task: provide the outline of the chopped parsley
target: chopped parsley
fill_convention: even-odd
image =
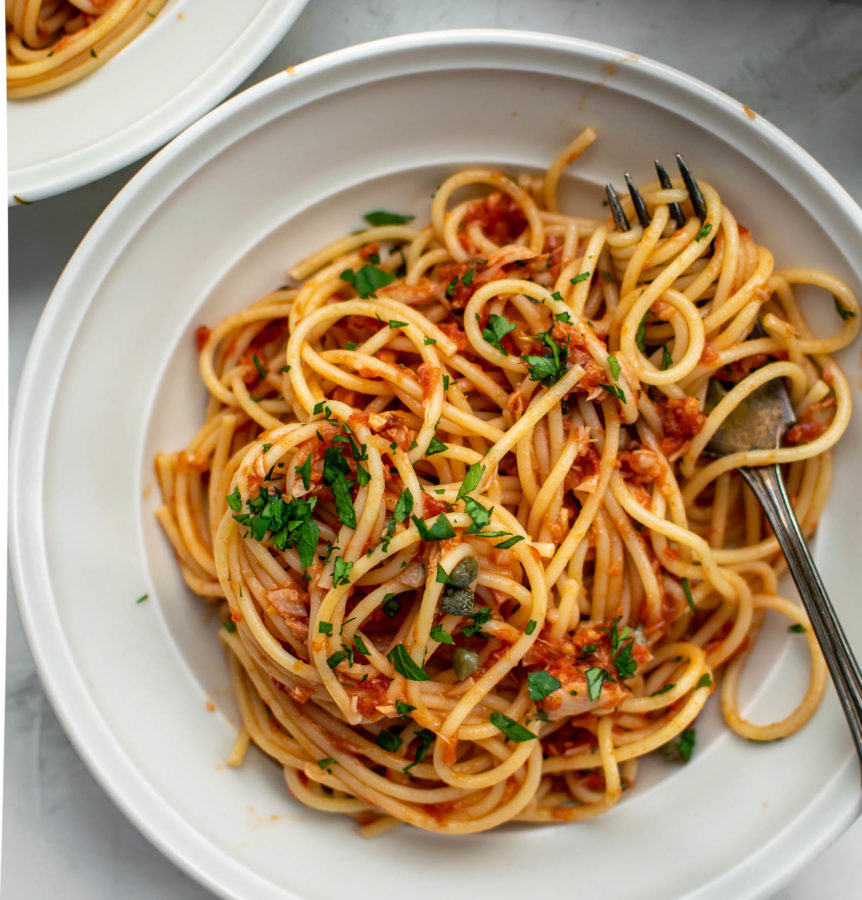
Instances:
[[[403,770],[405,774],[409,774],[409,770],[423,761],[435,739],[434,733],[427,729],[423,729],[417,733],[416,738],[419,742],[414,758],[413,762],[406,766]]]
[[[402,605],[394,593],[387,593],[384,597],[381,606],[384,613],[390,618],[394,619],[399,613]]]
[[[321,621],[318,626],[319,633],[326,635],[331,635],[333,631],[333,626],[331,622]]]
[[[600,271],[600,275],[604,281],[608,283],[612,283],[614,279],[613,275],[611,272],[604,270]]]
[[[326,661],[330,668],[334,669],[349,656],[345,650],[340,650],[333,653]]]
[[[560,313],[554,314],[554,320],[560,322],[571,324],[572,320],[571,315],[567,312]]]
[[[319,760],[318,760],[317,764],[321,770],[325,771],[337,762],[332,758],[324,758]]]
[[[442,644],[454,645],[454,641],[450,634],[438,623],[433,626],[430,632],[431,639]]]
[[[545,670],[528,673],[528,686],[530,699],[534,701],[540,701],[561,687],[561,682]]]
[[[670,691],[677,686],[675,683],[668,683],[661,688],[655,691],[648,696],[652,697],[659,696]]]
[[[585,674],[587,683],[589,701],[597,701],[601,695],[602,685],[605,680],[613,682],[615,680],[605,670],[599,667],[592,667],[587,669]]]
[[[611,375],[616,382],[619,378],[621,371],[619,363],[617,359],[614,355],[608,355],[607,359],[610,369]]]
[[[518,743],[536,739],[536,735],[522,725],[511,718],[499,712],[495,711],[490,714],[490,721],[497,729],[503,733],[506,739]]]
[[[416,707],[397,699],[396,704],[396,709],[397,713],[401,716],[405,716],[416,709]]]
[[[412,494],[409,490],[405,489],[400,495],[393,512],[393,520],[397,525],[405,521],[412,511],[414,503]]]
[[[471,464],[460,487],[456,496],[456,500],[462,500],[477,487],[485,471],[485,465],[475,464]]]
[[[135,602],[137,604],[135,605],[140,604],[148,600],[149,594],[145,594],[137,598]]]
[[[404,215],[381,210],[366,213],[363,217],[371,226],[376,227],[387,225],[397,225],[409,223],[415,218],[413,215]]]
[[[473,620],[473,624],[461,628],[462,632],[465,637],[479,636],[480,637],[488,637],[481,632],[481,626],[491,620],[491,616],[490,607],[482,607],[468,616]]]
[[[700,242],[708,236],[712,230],[712,224],[708,223],[704,223],[698,232],[695,238],[695,242]]]
[[[537,627],[537,620],[529,620],[524,630],[526,635],[532,635]]]
[[[377,736],[375,740],[375,744],[383,749],[393,753],[397,752],[402,743],[402,739],[387,729],[383,729]]]
[[[231,620],[226,620],[223,624],[224,629],[230,633],[236,632],[236,624]]]
[[[436,339],[431,338],[429,337],[425,337],[424,340],[424,346],[433,345],[437,343]]]
[[[626,625],[620,633],[618,629],[618,616],[614,616],[609,631],[610,645],[612,653],[612,660],[620,679],[626,679],[632,677],[637,672],[637,665],[632,655],[635,639],[633,632]]]
[[[334,560],[333,581],[333,586],[336,587],[349,584],[349,578],[353,565],[353,561],[346,561],[340,556]]]
[[[425,453],[425,457],[438,453],[446,451],[449,447],[434,435],[429,443]]]
[[[240,492],[237,485],[229,495],[226,495],[226,500],[230,509],[238,513],[242,507],[242,502]]]
[[[661,747],[662,752],[668,760],[687,763],[690,759],[695,745],[695,728],[690,728],[685,730]]]
[[[361,298],[376,298],[376,291],[395,280],[395,276],[391,273],[371,265],[366,264],[356,271],[349,269],[344,270],[340,275],[341,279],[354,287]]]
[[[260,378],[265,380],[267,373],[257,354],[254,354],[252,360],[253,358],[253,363],[257,371]]]
[[[689,607],[692,614],[695,612],[695,606],[691,589],[688,578],[683,577],[681,580],[681,584]]]
[[[348,463],[337,446],[331,446],[326,449],[324,456],[323,480],[331,488],[335,502],[338,517],[342,524],[352,529],[356,529],[356,514],[350,495],[350,487],[347,481],[347,475],[350,470]]]
[[[439,562],[436,570],[436,579],[435,579],[437,583],[446,584],[450,584],[450,579],[449,575],[445,570]]]
[[[412,521],[416,526],[420,536],[423,541],[440,541],[455,537],[456,532],[451,523],[444,513],[441,513],[429,529],[424,520],[416,516],[412,516]]]
[[[509,356],[508,351],[502,346],[501,341],[504,336],[515,330],[516,326],[505,317],[492,313],[489,317],[488,322],[486,327],[482,329],[482,336],[485,341],[498,350],[504,355]]]
[[[430,678],[421,666],[416,663],[411,657],[407,649],[403,644],[399,643],[394,646],[387,656],[387,658],[397,672],[407,679],[414,681],[428,681]]]
[[[535,336],[551,351],[550,355],[543,356],[533,355],[522,356],[521,359],[527,364],[531,380],[539,382],[546,387],[551,387],[564,375],[567,369],[566,365],[568,358],[568,346],[560,347],[551,337],[550,332],[544,332]]]
[[[234,519],[240,524],[248,527],[250,536],[257,541],[262,541],[268,531],[273,546],[280,550],[296,547],[303,568],[312,565],[319,538],[319,528],[312,515],[316,499],[293,498],[287,503],[280,494],[270,495],[260,487],[257,496],[246,501],[248,513],[235,513]]]
[[[403,321],[397,320],[389,320],[388,324],[390,329],[394,329],[407,326],[408,323]]]
[[[642,354],[645,350],[645,339],[647,322],[650,310],[647,310],[640,322],[636,334],[636,345]]]
[[[525,539],[520,535],[515,535],[497,544],[494,545],[495,549],[509,549],[519,542]]]
[[[570,283],[574,285],[581,283],[590,279],[590,272],[583,272],[570,279]]]
[[[358,633],[354,635],[354,646],[357,651],[368,657],[371,656],[367,646],[361,636]]]
[[[846,307],[833,295],[834,304],[837,311],[842,320],[847,320],[856,317],[856,313]]]
[[[467,533],[476,534],[480,532],[482,528],[490,523],[491,512],[493,511],[493,507],[489,510],[470,497],[464,497],[465,511],[472,521],[472,525],[468,527]]]
[[[616,385],[600,384],[599,386],[617,399],[624,405],[626,401],[624,392],[620,387]]]
[[[310,489],[311,481],[311,465],[312,457],[310,452],[302,465],[295,467],[295,472],[300,475],[303,486],[306,491]]]
[[[805,633],[807,630],[806,626],[800,623],[794,623],[787,628],[789,632],[798,634]]]
[[[662,349],[662,358],[660,368],[663,371],[669,369],[673,363],[673,359],[668,349],[667,344],[663,344]]]
[[[699,689],[704,687],[709,688],[713,686],[713,681],[711,677],[708,673],[704,673],[699,679],[694,689]]]

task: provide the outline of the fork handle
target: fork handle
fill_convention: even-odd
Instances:
[[[760,467],[743,467],[738,470],[758,499],[772,527],[777,540],[782,549],[833,680],[859,756],[862,761],[862,673],[814,563],[787,494],[778,465]]]

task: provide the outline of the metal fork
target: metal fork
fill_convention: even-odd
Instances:
[[[787,494],[779,465],[736,468],[754,493],[765,513],[784,555],[832,677],[859,757],[862,762],[862,673],[815,565]],[[753,392],[732,411],[709,441],[704,451],[706,455],[718,457],[751,450],[779,448],[786,429],[796,420],[784,380],[772,379]],[[706,215],[706,206],[696,182],[680,155],[675,156],[696,216],[703,221]],[[630,225],[612,185],[608,184],[606,188],[611,213],[617,230],[630,230]],[[625,178],[639,223],[646,228],[650,219],[645,203],[627,172]],[[707,391],[707,408],[715,408],[727,391],[717,380],[711,380]],[[671,204],[670,213],[681,228],[686,219],[678,204]],[[657,160],[655,164],[662,187],[671,187],[670,178]],[[762,327],[757,322],[754,336],[763,335]]]

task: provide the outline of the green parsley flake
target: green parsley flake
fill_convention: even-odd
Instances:
[[[518,743],[536,739],[537,735],[532,732],[511,718],[499,712],[495,711],[490,714],[490,721],[497,729],[503,733],[506,739]]]
[[[514,535],[506,540],[494,545],[495,549],[509,549],[526,538],[520,535]]]
[[[253,363],[257,371],[260,378],[265,380],[267,373],[257,354],[254,354],[252,360],[253,358]]]
[[[447,445],[441,441],[434,435],[429,443],[425,453],[425,457],[428,457],[436,453],[444,452],[448,449]]]
[[[617,381],[621,373],[620,365],[617,359],[614,355],[609,355],[607,358],[611,374],[614,380]]]
[[[694,689],[709,688],[713,686],[713,681],[711,677],[708,673],[704,673],[699,679]]]
[[[695,606],[691,588],[688,578],[681,578],[681,584],[689,607],[691,612],[695,613]]]
[[[393,753],[397,752],[402,743],[402,739],[387,729],[383,729],[377,736],[375,740],[375,744],[383,749]]]
[[[489,317],[487,326],[482,331],[482,336],[484,340],[504,355],[509,356],[508,351],[501,344],[502,337],[515,330],[516,326],[503,316],[492,313]]]
[[[445,570],[440,563],[437,563],[436,575],[436,579],[435,579],[437,583],[446,584],[450,584],[450,579],[449,575]]]
[[[624,391],[620,387],[616,385],[600,384],[599,386],[609,393],[622,403],[625,404],[626,400]]]
[[[456,500],[461,500],[478,487],[486,467],[477,463],[471,464],[460,487],[456,496]]]
[[[394,320],[389,320],[388,324],[390,329],[394,329],[404,327],[408,325],[408,323],[404,321]]]
[[[430,678],[421,666],[414,661],[405,646],[399,643],[394,646],[387,656],[387,658],[397,672],[407,679],[414,681],[429,681]]]
[[[433,626],[430,632],[431,639],[442,644],[454,645],[454,641],[450,634],[438,623]]]
[[[226,496],[226,500],[230,509],[238,513],[242,507],[242,500],[238,486],[236,486],[230,494]]]
[[[416,707],[412,705],[406,703],[400,700],[396,700],[396,710],[399,716],[405,716],[416,709]]]
[[[408,223],[415,218],[413,215],[403,215],[381,210],[366,213],[363,217],[372,227],[377,227],[387,225],[399,225]]]
[[[612,682],[613,678],[603,669],[599,667],[590,667],[585,673],[587,683],[589,700],[594,701],[598,700],[601,694],[603,681],[607,680]]]
[[[311,484],[311,465],[312,457],[310,452],[302,465],[295,467],[295,472],[300,475],[304,489],[309,491]]]
[[[537,627],[537,620],[530,620],[527,624],[524,630],[526,635],[532,635]]]
[[[574,285],[587,281],[590,277],[590,272],[583,272],[570,279],[570,283]]]
[[[856,313],[846,307],[833,295],[834,304],[837,311],[842,320],[847,320],[856,317]]]
[[[344,270],[340,275],[341,279],[354,287],[362,299],[376,298],[376,291],[395,280],[395,276],[391,273],[371,265],[365,265],[356,271],[349,269]]]
[[[561,687],[561,682],[555,677],[546,671],[542,671],[530,672],[528,676],[528,686],[530,699],[534,701],[540,701]]]
[[[317,763],[321,770],[325,771],[337,762],[332,758],[325,758],[318,760],[318,763]]]
[[[668,349],[667,344],[663,344],[662,349],[662,358],[660,368],[663,371],[667,370],[673,363],[673,359]]]
[[[711,223],[705,223],[700,229],[695,237],[695,241],[699,242],[708,236],[712,230],[713,227]]]
[[[144,594],[135,600],[136,605],[140,604],[148,600],[149,596],[148,594]]]
[[[659,696],[670,691],[677,686],[675,683],[670,683],[655,691],[648,696],[652,697]]]
[[[690,759],[695,745],[695,728],[690,728],[683,731],[670,741],[665,744],[660,748],[667,759],[674,761],[687,763]]]
[[[385,614],[390,618],[395,618],[399,613],[401,608],[401,604],[394,593],[387,593],[384,597],[381,606]]]
[[[333,579],[333,586],[336,587],[349,584],[350,580],[349,578],[353,565],[353,561],[346,561],[341,557],[336,557],[334,562]]]
[[[807,630],[806,626],[800,623],[794,623],[787,628],[789,632],[798,634],[805,633]]]
[[[429,528],[426,524],[424,520],[416,516],[412,516],[412,520],[418,530],[421,540],[426,541],[440,541],[455,537],[456,533],[451,523],[443,512],[442,512]]]

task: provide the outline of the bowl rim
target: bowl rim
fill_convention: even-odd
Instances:
[[[12,208],[21,204],[20,195],[25,197],[24,205],[52,197],[91,183],[109,175],[159,149],[189,126],[197,122],[241,84],[271,53],[307,6],[309,0],[268,0],[255,17],[265,17],[256,30],[250,51],[245,54],[227,53],[207,64],[205,72],[198,73],[198,81],[206,74],[199,92],[167,119],[159,118],[160,108],[152,109],[145,115],[157,117],[155,128],[127,146],[120,141],[128,126],[77,152],[83,156],[82,164],[65,172],[62,157],[32,166],[24,166],[7,170],[7,207]],[[47,172],[32,186],[27,186],[31,172]],[[8,101],[12,104],[34,102],[32,98]],[[74,82],[63,90],[74,90]],[[24,184],[16,183],[23,178]]]
[[[447,49],[456,55],[467,47],[512,47],[561,52],[605,63],[624,63],[634,74],[661,82],[678,95],[707,107],[711,115],[724,116],[731,128],[735,120],[769,150],[778,150],[802,167],[816,193],[827,192],[851,226],[851,238],[862,241],[862,209],[826,169],[784,133],[759,115],[751,121],[741,103],[718,89],[665,64],[595,41],[539,32],[486,28],[429,31],[393,36],[340,49],[302,63],[259,82],[207,113],[164,147],[134,175],[100,215],[70,259],[49,298],[27,353],[12,419],[9,466],[9,560],[22,622],[45,691],[66,733],[96,780],[137,829],[180,869],[222,897],[239,898],[255,887],[260,897],[302,898],[282,885],[274,895],[271,883],[220,851],[215,853],[210,842],[182,819],[131,764],[87,693],[59,623],[46,630],[36,613],[41,601],[32,600],[50,591],[39,509],[34,516],[32,498],[26,496],[23,485],[34,483],[21,473],[38,476],[44,466],[44,452],[32,453],[32,421],[24,423],[34,401],[41,407],[38,416],[49,421],[55,392],[47,392],[47,401],[38,401],[43,358],[52,355],[48,340],[64,314],[76,321],[86,308],[75,309],[74,288],[84,272],[103,240],[118,248],[157,208],[145,199],[151,187],[155,198],[167,189],[157,181],[190,149],[231,118],[271,94],[290,91],[333,70],[360,64],[381,64],[399,54],[420,54],[413,67],[416,73],[448,67]],[[745,896],[763,896],[777,889],[841,834],[862,810],[862,798],[841,793],[839,783],[847,768],[847,760],[804,812],[828,822],[814,835],[797,836],[782,870],[761,872],[757,883]],[[443,64],[434,65],[434,58],[422,58],[431,48],[444,56]],[[95,264],[99,273],[110,269],[111,259]],[[718,885],[716,881],[698,888],[691,896]],[[779,836],[790,842],[794,824]],[[311,101],[330,93],[326,88]]]

